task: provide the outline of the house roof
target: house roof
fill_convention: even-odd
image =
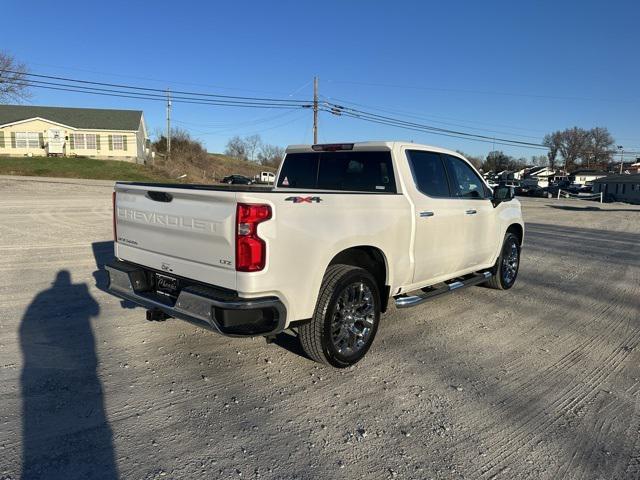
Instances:
[[[595,180],[594,183],[636,183],[640,184],[640,174],[619,174],[617,175],[612,175]]]
[[[585,175],[602,175],[604,176],[609,174],[605,171],[601,171],[592,169],[581,169],[575,171],[570,174],[572,175],[576,175],[580,174]]]
[[[0,126],[37,117],[76,128],[115,130],[138,130],[143,112],[138,110],[125,110],[57,107],[22,105],[0,105]]]
[[[529,175],[536,175],[541,174],[541,173],[546,171],[550,171],[549,167],[545,166],[538,166],[530,169],[528,172]]]

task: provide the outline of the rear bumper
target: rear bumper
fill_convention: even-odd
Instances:
[[[228,336],[255,336],[275,334],[283,330],[286,324],[286,307],[277,297],[266,297],[246,299],[238,297],[237,293],[207,285],[197,284],[186,279],[180,279],[180,283],[185,285],[179,290],[177,298],[157,293],[155,286],[155,272],[135,264],[117,260],[105,266],[109,276],[109,291],[122,298],[149,309],[158,309],[170,316],[191,322]]]

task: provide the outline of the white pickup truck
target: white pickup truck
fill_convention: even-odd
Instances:
[[[511,187],[498,186],[491,190],[472,165],[458,153],[435,147],[401,142],[369,142],[288,147],[273,188],[242,186],[175,185],[117,182],[113,193],[115,250],[116,260],[107,266],[112,293],[147,308],[147,319],[181,318],[231,336],[264,336],[269,340],[287,328],[296,332],[306,353],[313,359],[339,368],[351,365],[363,358],[374,340],[381,316],[392,299],[399,308],[418,305],[433,297],[467,286],[481,284],[504,290],[511,288],[517,276],[524,229],[520,205]]]

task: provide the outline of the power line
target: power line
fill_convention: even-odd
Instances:
[[[65,77],[19,72],[6,69],[3,72],[19,74],[29,77],[44,78],[52,80],[63,81],[89,85],[94,85],[118,88],[122,88],[147,92],[157,92],[163,94],[166,90],[157,88],[134,86],[135,85],[120,84],[76,79]],[[250,100],[264,102],[270,102],[299,103],[308,104],[311,102],[303,100],[284,99],[257,97],[251,97],[224,95],[218,94],[174,90],[174,94],[186,95],[200,97],[209,97],[221,99]]]
[[[328,103],[328,107],[323,110],[336,115],[343,115],[349,117],[380,124],[440,135],[449,137],[470,139],[487,143],[492,143],[502,145],[547,150],[545,146],[539,143],[527,142],[517,140],[477,134],[461,131],[446,129],[430,125],[407,121],[402,119],[373,113],[358,109],[343,106],[331,103]]]
[[[79,85],[73,85],[51,82],[45,82],[34,80],[12,81],[3,80],[3,82],[21,86],[58,91],[63,91],[113,97],[160,101],[164,102],[166,99],[166,95],[133,92],[111,89],[106,89],[95,87],[86,87]],[[220,106],[277,109],[311,108],[311,103],[302,104],[267,103],[218,99],[200,99],[182,96],[174,96],[173,100],[179,103]]]
[[[448,120],[457,120],[480,125],[501,127],[524,131],[544,133],[542,130],[536,130],[504,125],[492,124],[459,119],[434,115],[419,115],[413,112],[394,109],[390,109],[353,102],[348,101],[334,97],[322,97],[328,102],[337,102],[358,107],[363,107],[372,110],[387,113],[403,115],[409,118],[430,121],[440,124],[468,128],[474,130],[496,133],[504,135],[512,135],[525,138],[539,138],[539,136],[519,134],[511,132],[505,132],[492,129],[476,127],[469,125],[447,122],[436,119],[440,118]]]

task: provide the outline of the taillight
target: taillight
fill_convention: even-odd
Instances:
[[[112,194],[112,214],[113,230],[114,242],[117,242],[117,234],[116,213],[116,193],[115,190]]]
[[[244,204],[240,203],[237,205],[236,220],[236,271],[253,272],[262,270],[265,266],[266,258],[266,243],[257,235],[257,228],[258,224],[271,218],[272,215],[271,206],[263,204]]]

